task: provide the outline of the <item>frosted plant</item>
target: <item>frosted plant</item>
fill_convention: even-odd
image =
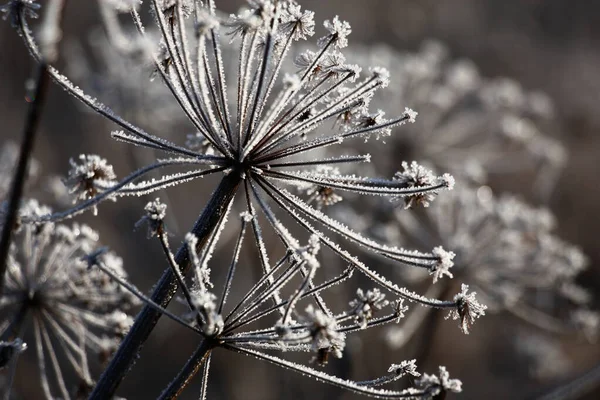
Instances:
[[[382,244],[358,233],[292,193],[290,187],[308,184],[356,195],[406,199],[411,204],[428,204],[438,193],[453,186],[453,177],[427,174],[417,165],[406,166],[395,178],[376,178],[348,173],[337,174],[321,167],[350,168],[370,160],[370,155],[324,155],[322,150],[334,148],[344,151],[339,144],[354,139],[367,140],[388,136],[392,128],[415,121],[416,113],[407,108],[397,117],[383,118],[383,113],[368,113],[368,105],[375,92],[388,85],[389,74],[384,68],[372,67],[362,79],[359,67],[347,64],[339,51],[346,46],[351,26],[337,17],[324,23],[327,32],[313,52],[300,54],[300,71],[283,74],[284,61],[298,41],[305,40],[314,33],[313,13],[301,10],[295,1],[252,0],[245,11],[224,20],[216,12],[214,1],[149,1],[160,33],[159,49],[153,56],[156,73],[175,98],[186,118],[210,145],[211,155],[197,151],[205,146],[191,148],[144,131],[87,94],[50,65],[47,72],[63,88],[86,105],[120,127],[111,136],[119,141],[164,153],[165,157],[118,180],[105,160],[95,155],[81,155],[66,181],[80,202],[73,209],[23,220],[39,224],[59,221],[95,208],[105,200],[150,193],[208,176],[221,178],[189,234],[185,244],[172,254],[161,220],[164,208],[150,202],[143,221],[149,225],[149,236],[157,236],[170,264],[148,299],[96,257],[88,257],[88,263],[108,275],[147,303],[92,393],[92,398],[111,397],[162,313],[190,328],[190,323],[165,309],[178,285],[195,320],[191,326],[205,340],[166,393],[176,393],[202,363],[207,380],[210,349],[219,347],[243,353],[363,394],[388,397],[428,397],[428,388],[391,392],[340,379],[320,371],[269,355],[266,350],[314,350],[320,363],[325,363],[328,355],[341,356],[346,333],[399,319],[405,310],[402,300],[438,309],[453,310],[472,321],[464,300],[474,305],[471,295],[445,300],[428,298],[396,285],[346,250],[346,243],[365,248],[376,256],[434,273],[436,279],[449,275],[452,255],[436,245],[433,252],[419,252]],[[319,248],[327,249],[354,270],[372,280],[377,288],[357,296],[349,313],[333,313],[318,293],[336,282],[315,283],[323,268],[317,257]],[[222,293],[213,290],[208,266],[236,197],[242,205],[241,228]],[[252,231],[262,273],[255,287],[228,315],[223,312],[239,259],[240,248],[248,230]],[[239,331],[250,323],[247,318],[268,300],[274,302],[267,314],[278,311],[281,319],[269,327]],[[13,7],[18,30],[36,61],[43,61],[22,7]],[[222,44],[231,40],[237,48],[238,68],[232,75],[225,72]],[[263,232],[277,235],[281,255],[276,263],[271,262]],[[143,38],[146,31],[136,3],[118,2],[129,10],[135,27]],[[387,316],[373,318],[387,303],[376,289],[397,298]],[[310,239],[308,246],[302,246],[287,223],[301,228]],[[282,289],[293,277],[302,280],[285,301]],[[296,306],[305,297],[314,302],[313,307],[297,313]],[[343,120],[343,131],[321,129]],[[151,172],[163,172],[160,178],[144,180]],[[353,113],[372,117],[352,119]],[[227,86],[236,88],[231,99]],[[163,173],[166,167],[180,172]],[[193,271],[192,284],[185,282]]]
[[[362,66],[377,63],[395,71],[395,76],[390,85],[392,89],[373,99],[371,104],[375,107],[387,106],[400,107],[410,104],[426,117],[396,133],[387,140],[389,153],[376,159],[385,168],[390,168],[390,162],[398,153],[422,163],[429,163],[438,170],[444,170],[479,183],[488,182],[490,178],[518,174],[521,180],[525,178],[532,182],[537,195],[546,196],[551,192],[566,161],[566,150],[555,137],[558,124],[555,119],[551,100],[543,93],[526,91],[515,81],[505,78],[488,79],[481,76],[475,65],[469,60],[453,60],[448,57],[448,50],[439,42],[427,41],[417,53],[402,53],[384,46],[355,47],[349,54],[350,60]]]
[[[551,332],[566,333],[578,329],[591,341],[598,334],[598,315],[590,309],[593,297],[575,281],[587,265],[587,259],[578,248],[558,238],[554,232],[555,222],[551,213],[545,209],[536,209],[511,196],[495,197],[489,187],[472,187],[460,184],[458,189],[440,198],[423,213],[409,213],[395,212],[396,219],[389,222],[385,233],[390,239],[400,237],[412,245],[423,246],[433,243],[442,243],[444,247],[455,254],[452,272],[455,278],[468,283],[493,313],[507,311],[528,322]],[[468,312],[461,313],[460,307],[451,313],[453,318],[459,318],[466,332],[470,321]],[[424,280],[424,275],[405,274],[406,279]],[[445,281],[440,281],[441,286],[433,292],[444,290]],[[477,307],[469,307],[469,311],[477,312]],[[469,295],[459,296],[467,300]]]
[[[357,290],[355,298],[340,312],[333,312],[322,296],[353,277],[351,266],[335,277],[324,279],[316,272],[322,268],[318,260],[322,240],[316,235],[311,236],[307,245],[301,246],[292,234],[281,227],[281,239],[289,242],[275,258],[279,260],[245,293],[236,295],[231,289],[236,272],[241,263],[239,257],[250,230],[254,241],[262,251],[257,255],[265,267],[269,264],[256,215],[249,212],[241,213],[238,220],[240,225],[224,287],[217,293],[211,280],[211,248],[196,253],[197,237],[191,233],[187,235],[185,241],[193,265],[191,278],[187,279],[182,275],[172,253],[164,223],[166,207],[158,199],[147,204],[140,224],[147,224],[150,234],[159,240],[182,291],[188,311],[181,317],[164,309],[124,279],[117,276],[104,265],[89,257],[90,266],[99,268],[153,308],[203,338],[201,345],[163,392],[159,398],[178,397],[194,375],[200,371],[202,382],[201,398],[205,398],[211,360],[218,347],[259,359],[357,393],[373,397],[427,399],[447,388],[443,377],[429,376],[415,387],[395,391],[377,388],[409,375],[420,377],[414,360],[391,365],[387,374],[369,381],[353,381],[341,379],[316,368],[325,366],[331,358],[343,358],[347,335],[359,331],[399,322],[407,310],[402,297],[390,303],[380,290]],[[306,365],[285,359],[291,353],[312,353]],[[217,229],[208,239],[211,247],[220,233]],[[271,210],[266,208],[266,219],[276,219]],[[461,391],[457,380],[451,380],[455,384],[453,391]]]
[[[76,224],[69,226],[49,222],[40,224],[21,224],[9,254],[5,286],[0,299],[0,312],[2,324],[1,339],[17,345],[21,338],[27,342],[29,351],[36,355],[42,389],[47,398],[61,397],[65,399],[71,398],[72,389],[78,387],[81,394],[93,386],[94,382],[89,366],[98,363],[90,359],[89,352],[106,361],[117,347],[121,337],[126,333],[133,319],[127,314],[136,303],[131,295],[100,271],[90,271],[84,258],[98,246],[98,234],[86,226]],[[48,210],[31,199],[21,210],[21,217],[46,214]],[[106,265],[121,276],[125,276],[120,259],[112,253],[107,253],[104,258]],[[58,360],[64,359],[66,366],[71,369],[80,381],[67,383],[64,372],[65,366]]]

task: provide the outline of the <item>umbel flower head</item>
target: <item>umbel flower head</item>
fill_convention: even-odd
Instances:
[[[136,303],[130,293],[99,271],[90,271],[84,257],[98,245],[98,234],[87,226],[75,224],[70,226],[48,222],[39,224],[23,224],[17,234],[8,258],[5,287],[0,298],[0,311],[3,323],[2,340],[26,340],[30,351],[35,353],[39,367],[41,385],[47,398],[55,398],[57,390],[61,398],[69,398],[74,387],[91,387],[94,383],[90,370],[90,364],[94,364],[94,359],[90,360],[90,351],[102,361],[111,355],[133,321],[127,313]],[[80,382],[65,382],[62,365],[57,360],[59,349],[66,356],[68,367],[74,371]],[[120,258],[112,253],[106,253],[103,261],[118,274],[125,276]],[[36,201],[29,201],[21,211],[21,219],[27,215],[48,213],[47,209],[39,206]]]
[[[452,255],[437,246],[433,252],[418,252],[380,244],[333,219],[305,199],[292,193],[291,187],[313,185],[355,195],[406,198],[408,203],[428,205],[439,192],[454,186],[451,175],[435,176],[412,164],[395,177],[380,178],[335,172],[370,160],[370,155],[322,155],[325,149],[340,148],[339,143],[355,139],[368,140],[389,135],[391,128],[414,122],[416,113],[405,107],[398,117],[383,118],[383,112],[370,113],[367,106],[377,90],[388,85],[389,73],[381,68],[372,68],[361,78],[361,68],[347,64],[340,52],[347,44],[351,26],[337,17],[324,23],[326,33],[318,41],[316,50],[300,54],[299,70],[283,74],[284,60],[293,52],[294,42],[308,39],[314,32],[313,12],[303,11],[294,0],[251,0],[246,10],[223,21],[216,13],[214,1],[150,1],[161,38],[161,50],[153,56],[157,76],[164,82],[195,129],[210,144],[211,154],[201,152],[208,146],[186,146],[149,133],[114,113],[105,105],[87,95],[53,67],[48,67],[48,73],[67,91],[95,111],[121,127],[111,135],[119,141],[163,152],[166,156],[117,180],[107,162],[94,155],[82,155],[67,181],[80,203],[70,210],[28,219],[37,223],[62,220],[98,206],[102,201],[132,195],[143,195],[212,175],[222,177],[179,252],[172,255],[164,227],[164,208],[159,202],[149,203],[144,220],[149,223],[150,235],[159,239],[170,266],[168,285],[177,283],[182,290],[192,318],[179,318],[163,308],[170,297],[153,302],[95,258],[89,258],[89,264],[97,267],[146,302],[146,308],[169,316],[204,337],[202,357],[215,347],[221,347],[264,360],[362,394],[420,398],[427,392],[413,389],[393,393],[333,377],[322,372],[267,354],[263,350],[316,351],[318,363],[325,364],[327,354],[342,355],[345,334],[398,320],[404,312],[403,300],[445,310],[465,307],[459,298],[447,301],[426,298],[394,284],[346,250],[338,241],[363,247],[382,258],[438,273],[436,279],[449,273]],[[328,249],[354,270],[372,280],[379,290],[358,293],[350,311],[332,312],[319,293],[350,277],[348,270],[330,280],[321,280],[319,274],[325,267],[317,259],[319,249]],[[239,219],[241,226],[224,287],[220,293],[213,288],[208,265],[237,196],[245,209]],[[263,275],[228,314],[225,308],[247,230],[252,233]],[[43,59],[23,13],[18,14],[18,28],[35,59]],[[224,39],[237,46],[237,72],[226,74],[222,48]],[[264,239],[264,229],[277,236],[280,254],[273,264]],[[281,315],[277,324],[250,329],[252,324],[277,311]],[[301,227],[311,239],[305,247],[283,220]],[[142,41],[146,30],[137,7],[129,8]],[[388,305],[380,291],[394,295],[391,312],[375,318]],[[143,180],[150,174],[167,168],[180,170],[151,180]],[[285,301],[283,288],[297,283],[293,278],[302,280]],[[304,313],[295,311],[300,301],[313,303]],[[202,359],[207,377],[210,357]],[[343,121],[342,127],[330,128],[336,121]],[[192,283],[186,274],[193,269]]]
[[[441,42],[425,41],[417,52],[401,52],[384,45],[355,47],[348,55],[350,61],[365,66],[375,63],[394,70],[397,77],[389,89],[372,100],[372,107],[401,107],[408,103],[426,117],[396,132],[387,140],[388,146],[380,150],[378,160],[383,168],[397,168],[389,165],[394,155],[401,152],[421,163],[427,162],[440,171],[447,171],[457,176],[479,184],[488,183],[495,178],[519,173],[519,182],[527,178],[536,195],[546,197],[556,185],[558,176],[566,163],[566,149],[556,138],[557,123],[551,100],[542,92],[525,90],[519,83],[507,78],[486,78],[482,76],[474,63],[466,59],[452,59],[447,48]],[[382,150],[390,151],[387,156],[380,155]]]
[[[484,311],[467,289],[474,291],[489,308],[486,312],[495,313],[507,311],[529,323],[550,332],[561,333],[578,330],[591,340],[598,334],[598,314],[590,310],[593,296],[576,281],[587,266],[587,259],[579,248],[557,237],[554,218],[549,210],[530,206],[516,197],[507,195],[496,196],[489,187],[475,187],[468,185],[460,185],[457,189],[439,199],[422,214],[396,212],[394,219],[387,223],[389,237],[403,237],[406,244],[426,244],[442,243],[445,248],[454,253],[452,275],[466,284],[454,299],[463,305],[452,311],[449,316],[460,321],[461,329],[466,332],[474,320]],[[414,274],[404,274],[405,279],[425,279]]]

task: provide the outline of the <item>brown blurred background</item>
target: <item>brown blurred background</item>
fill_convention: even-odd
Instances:
[[[600,220],[600,188],[597,181],[600,171],[600,114],[596,109],[600,103],[600,2],[587,0],[451,0],[305,0],[300,2],[304,7],[315,11],[317,23],[338,14],[352,24],[351,43],[383,42],[401,50],[415,50],[424,39],[435,38],[449,46],[452,56],[472,59],[485,77],[506,76],[516,79],[526,88],[543,90],[555,100],[562,137],[570,153],[569,161],[549,206],[558,216],[560,237],[582,247],[591,260],[591,267],[580,280],[597,292],[600,285],[600,250],[598,235]],[[553,338],[569,356],[571,367],[562,377],[541,382],[528,376],[527,369],[512,358],[505,357],[505,349],[515,330],[515,319],[491,315],[479,322],[470,337],[461,336],[452,322],[441,323],[431,339],[432,349],[427,361],[419,363],[421,371],[435,372],[438,365],[447,365],[453,377],[462,379],[465,390],[461,399],[515,399],[526,398],[582,372],[600,361],[600,348],[574,338]],[[126,145],[111,141],[108,135],[113,127],[100,117],[86,112],[59,88],[53,86],[45,109],[35,155],[47,173],[65,174],[68,157],[84,152],[95,152],[110,159],[120,177],[131,169],[132,159]],[[308,398],[313,399],[352,398],[356,397],[240,356],[224,354],[215,365],[211,382],[211,398],[244,399]],[[145,199],[132,199],[104,206],[96,221],[89,214],[82,217],[102,233],[103,241],[122,256],[134,282],[143,290],[148,290],[164,268],[158,246],[133,229]],[[195,347],[198,340],[168,321],[161,321],[129,377],[124,382],[119,393],[127,399],[154,398]],[[7,23],[0,23],[0,141],[19,138],[26,108],[25,83],[33,69],[33,64],[19,38]],[[389,364],[410,356],[410,349],[391,355],[375,334],[363,340],[361,352],[351,352],[343,362],[333,364],[332,372],[344,375],[356,370],[380,375]],[[88,28],[99,24],[96,2],[71,0],[67,10],[63,44],[85,36]],[[188,214],[177,211],[174,244],[181,238],[203,203],[203,193],[177,187],[171,194],[172,209],[192,211]],[[36,399],[40,392],[20,373],[15,386],[22,399]],[[236,11],[241,1],[218,1],[226,12]],[[197,383],[183,394],[185,399],[197,398]],[[589,398],[600,398],[598,391]]]

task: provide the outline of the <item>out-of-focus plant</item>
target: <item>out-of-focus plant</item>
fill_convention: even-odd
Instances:
[[[349,54],[350,61],[363,65],[375,63],[395,71],[390,90],[373,99],[371,107],[380,108],[409,104],[427,117],[386,139],[388,152],[386,157],[380,157],[381,168],[393,168],[396,153],[427,164],[438,170],[450,171],[454,175],[478,184],[496,182],[498,178],[510,182],[512,177],[519,176],[519,181],[530,181],[534,196],[545,201],[553,191],[567,158],[566,150],[558,139],[558,126],[552,101],[543,92],[526,90],[517,82],[508,78],[486,78],[481,76],[475,64],[467,59],[450,59],[448,49],[439,41],[426,41],[417,53],[401,52],[386,46],[359,47]],[[523,188],[513,184],[507,186],[515,191]]]

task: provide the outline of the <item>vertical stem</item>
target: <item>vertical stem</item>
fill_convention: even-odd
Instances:
[[[103,373],[89,399],[102,400],[111,398],[124,377],[128,372],[142,347],[162,314],[146,305],[138,315],[133,325],[108,366]],[[213,193],[208,203],[195,224],[191,232],[198,237],[197,249],[201,249],[205,244],[211,233],[225,214],[234,197],[241,180],[237,173],[233,172],[224,177],[217,188]],[[171,268],[167,268],[156,285],[151,297],[152,300],[163,307],[167,306],[173,297],[177,289],[176,278]],[[190,270],[191,264],[186,244],[181,245],[175,256],[175,260],[183,276]]]
[[[14,228],[17,218],[20,203],[26,179],[27,171],[33,148],[48,85],[49,79],[47,72],[47,64],[43,61],[38,65],[36,73],[34,96],[31,102],[28,109],[18,163],[13,180],[6,214],[0,239],[0,294],[3,290],[7,265],[8,254]]]

